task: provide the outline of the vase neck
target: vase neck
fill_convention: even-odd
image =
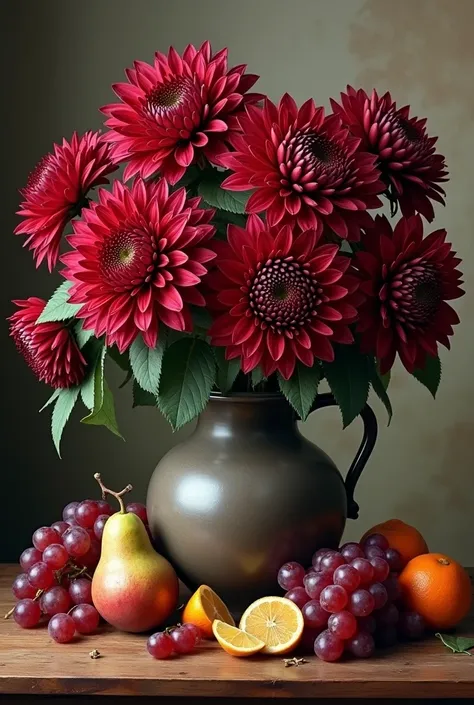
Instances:
[[[297,427],[293,411],[288,403],[282,396],[250,395],[222,398],[213,396],[198,421],[198,431],[210,434],[221,438],[233,436],[238,432],[250,434],[255,433],[275,434],[292,432]]]

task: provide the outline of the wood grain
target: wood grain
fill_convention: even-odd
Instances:
[[[224,653],[215,642],[208,642],[190,655],[164,661],[154,661],[145,650],[145,635],[131,635],[105,629],[95,636],[78,638],[76,642],[66,645],[59,645],[52,642],[44,628],[22,630],[10,619],[0,621],[0,694],[5,703],[4,695],[101,695],[108,696],[129,695],[192,698],[194,703],[199,698],[265,699],[276,698],[374,698],[380,701],[386,698],[474,698],[474,658],[450,653],[434,638],[381,653],[368,661],[350,661],[329,665],[309,656],[309,663],[297,668],[285,668],[281,658],[259,656],[246,661],[233,658]],[[18,569],[14,566],[0,566],[0,608],[4,614],[12,603],[10,585]],[[474,633],[474,621],[471,617],[459,631],[464,634]],[[103,657],[93,661],[88,654],[95,647]]]

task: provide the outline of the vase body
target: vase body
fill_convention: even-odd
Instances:
[[[206,583],[236,610],[260,596],[276,593],[278,568],[287,560],[297,560],[307,567],[315,550],[322,546],[337,547],[343,532],[347,514],[347,498],[343,479],[333,462],[323,451],[300,434],[294,415],[286,400],[278,396],[243,395],[235,397],[219,397],[211,399],[191,437],[171,450],[159,463],[149,484],[147,505],[150,527],[161,551],[170,559],[182,580],[192,589]]]

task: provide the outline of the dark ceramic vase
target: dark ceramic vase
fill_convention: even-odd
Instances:
[[[203,583],[211,586],[233,609],[238,610],[255,598],[275,592],[277,569],[287,560],[297,560],[307,567],[315,550],[322,546],[336,547],[341,539],[347,517],[357,518],[358,507],[353,498],[355,485],[375,443],[377,432],[375,416],[367,405],[363,411],[364,438],[345,482],[333,462],[323,451],[300,434],[294,414],[285,399],[277,395],[248,394],[228,397],[213,396],[189,439],[173,448],[158,464],[149,484],[147,504],[150,526],[159,548],[172,562],[182,580],[192,589]],[[315,409],[334,404],[331,394],[318,395]]]

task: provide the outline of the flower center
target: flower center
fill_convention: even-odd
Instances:
[[[30,174],[29,174],[25,190],[29,195],[33,195],[36,193],[44,193],[51,185],[50,179],[54,172],[54,168],[53,163],[54,159],[52,154],[50,153],[44,155]]]
[[[421,140],[422,136],[417,127],[407,120],[397,115],[396,120],[398,126],[403,133],[403,135],[408,141],[415,142]]]
[[[174,79],[167,83],[158,85],[147,95],[147,108],[149,113],[153,116],[166,114],[173,111],[180,106],[192,91],[193,85],[191,79],[187,77],[180,77]]]
[[[392,297],[391,306],[399,320],[412,328],[425,326],[431,323],[439,308],[442,298],[442,283],[436,266],[429,262],[421,261],[404,263],[399,272],[392,281]]]
[[[251,285],[249,293],[249,301],[250,307],[254,314],[260,321],[265,323],[273,330],[287,329],[292,330],[303,325],[307,319],[315,314],[315,308],[321,300],[320,295],[321,291],[310,273],[306,268],[289,257],[284,260],[278,259],[267,261],[258,271]]]
[[[124,230],[111,233],[109,237],[104,240],[99,256],[101,276],[117,290],[129,290],[142,283],[146,276],[146,267],[144,263],[147,258],[147,251],[151,246],[142,233]]]

